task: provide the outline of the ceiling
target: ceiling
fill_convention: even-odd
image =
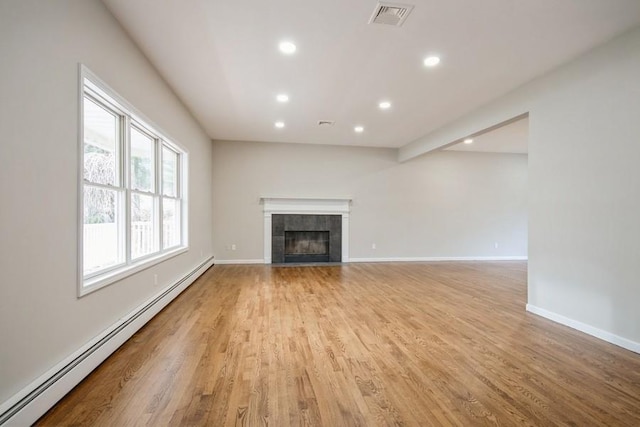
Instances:
[[[213,139],[394,147],[403,146],[493,99],[633,27],[640,24],[640,0],[401,0],[416,5],[402,27],[367,23],[377,4],[375,0],[191,0],[187,1],[151,0],[102,0]],[[282,40],[294,41],[298,51],[286,57],[277,48]],[[423,65],[424,57],[437,53],[442,62],[431,69]],[[289,103],[279,103],[274,99],[279,92],[289,94]],[[382,112],[377,106],[382,99],[391,101],[391,108]],[[318,126],[319,119],[336,121],[333,126]],[[275,121],[284,121],[284,128],[274,128]],[[362,133],[353,132],[356,125],[365,127]]]
[[[528,154],[529,121],[528,116],[477,136],[470,138],[472,142],[468,144],[462,142],[456,143],[444,149],[447,151],[487,152],[494,153],[505,153]]]

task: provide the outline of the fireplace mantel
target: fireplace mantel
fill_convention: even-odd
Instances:
[[[350,208],[352,199],[348,198],[302,198],[268,197],[261,197],[259,202],[263,204],[264,220],[264,260],[265,264],[271,264],[272,260],[271,252],[272,248],[272,214],[289,214],[342,215],[342,262],[349,262],[349,222]]]
[[[302,214],[306,213],[321,214],[334,214],[349,213],[350,209],[351,199],[347,198],[290,198],[262,197],[260,200],[263,205],[263,209],[265,213],[288,214]]]

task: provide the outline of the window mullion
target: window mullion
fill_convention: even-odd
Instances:
[[[176,197],[181,199],[182,195],[182,186],[181,179],[182,181],[181,173],[182,175],[181,162],[181,154],[177,153],[176,160]]]
[[[124,225],[125,246],[126,262],[128,266],[132,261],[131,246],[131,231],[132,227],[131,220],[131,181],[130,177],[131,171],[130,166],[131,158],[130,139],[131,119],[127,114],[123,118],[122,140],[124,147],[124,155],[122,172],[123,176],[123,180],[122,182],[125,189],[125,221],[123,221]]]
[[[178,205],[178,213],[180,220],[179,226],[180,228],[180,245],[184,244],[185,240],[185,230],[184,223],[185,225],[184,210],[184,199],[183,170],[183,163],[184,157],[182,153],[178,153],[177,160],[177,175],[176,173],[177,189],[176,194],[179,202]]]
[[[162,180],[163,168],[162,159],[162,153],[163,141],[157,138],[156,141],[156,189],[158,204],[158,228],[159,226],[158,243],[160,252],[164,251],[164,220],[163,209],[164,211]]]

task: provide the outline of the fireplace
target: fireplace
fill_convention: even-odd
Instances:
[[[264,207],[264,260],[265,264],[278,263],[285,263],[285,232],[289,231],[300,232],[328,232],[329,262],[349,262],[349,246],[350,214],[351,198],[301,198],[279,197],[261,197],[260,202]]]
[[[273,214],[272,219],[272,263],[305,263],[328,262],[342,262],[342,215],[336,215],[277,214]]]

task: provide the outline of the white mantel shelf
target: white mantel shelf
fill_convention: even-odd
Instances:
[[[272,214],[298,214],[321,215],[342,215],[342,262],[349,262],[349,217],[352,198],[307,198],[275,197],[261,197],[259,202],[263,204],[264,220],[264,260],[265,264],[271,264],[272,257],[271,253],[272,247]]]
[[[274,213],[297,213],[330,214],[349,213],[352,199],[348,198],[295,198],[273,197],[261,197],[260,201],[264,208],[263,209],[265,213],[269,212]]]

